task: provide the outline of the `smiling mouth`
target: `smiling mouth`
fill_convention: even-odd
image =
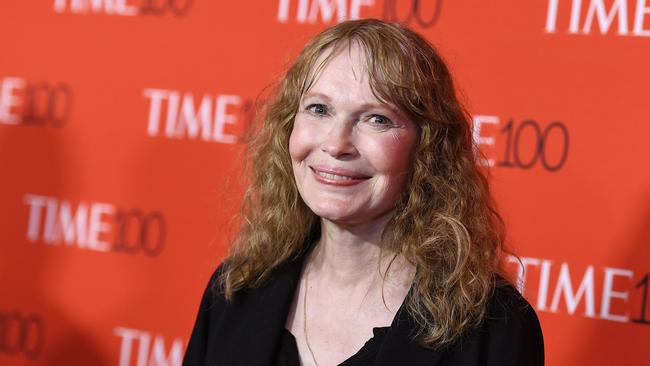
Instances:
[[[370,178],[369,176],[353,175],[345,175],[334,173],[334,172],[318,170],[312,167],[310,167],[317,181],[326,184],[331,185],[348,186],[358,184]]]
[[[355,178],[348,176],[339,175],[335,174],[326,173],[326,172],[315,171],[318,175],[324,178],[334,180],[351,180],[355,179]]]

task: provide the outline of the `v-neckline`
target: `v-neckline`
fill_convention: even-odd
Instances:
[[[391,326],[386,326],[384,327],[373,327],[373,336],[368,339],[356,352],[337,365],[339,366],[352,366],[371,365],[379,352],[389,330]],[[283,333],[278,352],[286,352],[290,353],[285,355],[293,359],[299,358],[299,354],[296,337],[286,328],[284,328]],[[295,366],[292,364],[283,364],[280,366]]]

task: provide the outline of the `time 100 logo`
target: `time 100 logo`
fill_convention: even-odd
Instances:
[[[497,116],[487,115],[474,115],[473,120],[473,136],[475,145],[482,150],[479,159],[479,163],[484,166],[494,166],[506,168],[529,169],[539,167],[550,172],[557,172],[565,166],[569,156],[570,134],[566,124],[560,121],[553,121],[545,123],[532,119],[526,119],[520,120],[513,118],[504,123]],[[488,149],[497,145],[497,138],[501,149]],[[486,128],[489,124],[493,127]]]

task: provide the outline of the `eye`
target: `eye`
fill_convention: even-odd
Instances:
[[[325,105],[321,104],[311,104],[305,108],[311,113],[317,116],[326,116],[328,113],[327,107]]]
[[[389,126],[393,125],[393,123],[391,119],[382,115],[374,114],[375,115],[370,115],[367,120],[372,124],[382,126]]]

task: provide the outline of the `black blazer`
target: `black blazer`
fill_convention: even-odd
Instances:
[[[226,302],[222,294],[212,292],[213,284],[221,270],[221,265],[214,273],[203,295],[197,317],[183,361],[184,366],[204,365],[219,366],[270,366],[283,331],[291,302],[298,282],[304,254],[297,259],[278,268],[270,279],[260,288],[239,291],[232,302]],[[541,328],[534,310],[511,285],[497,287],[487,306],[487,316],[481,326],[467,331],[459,342],[436,352],[413,343],[411,336],[417,325],[403,307],[399,309],[377,355],[374,366],[400,365],[417,366],[478,365],[501,366],[535,366],[544,364],[544,348]]]

